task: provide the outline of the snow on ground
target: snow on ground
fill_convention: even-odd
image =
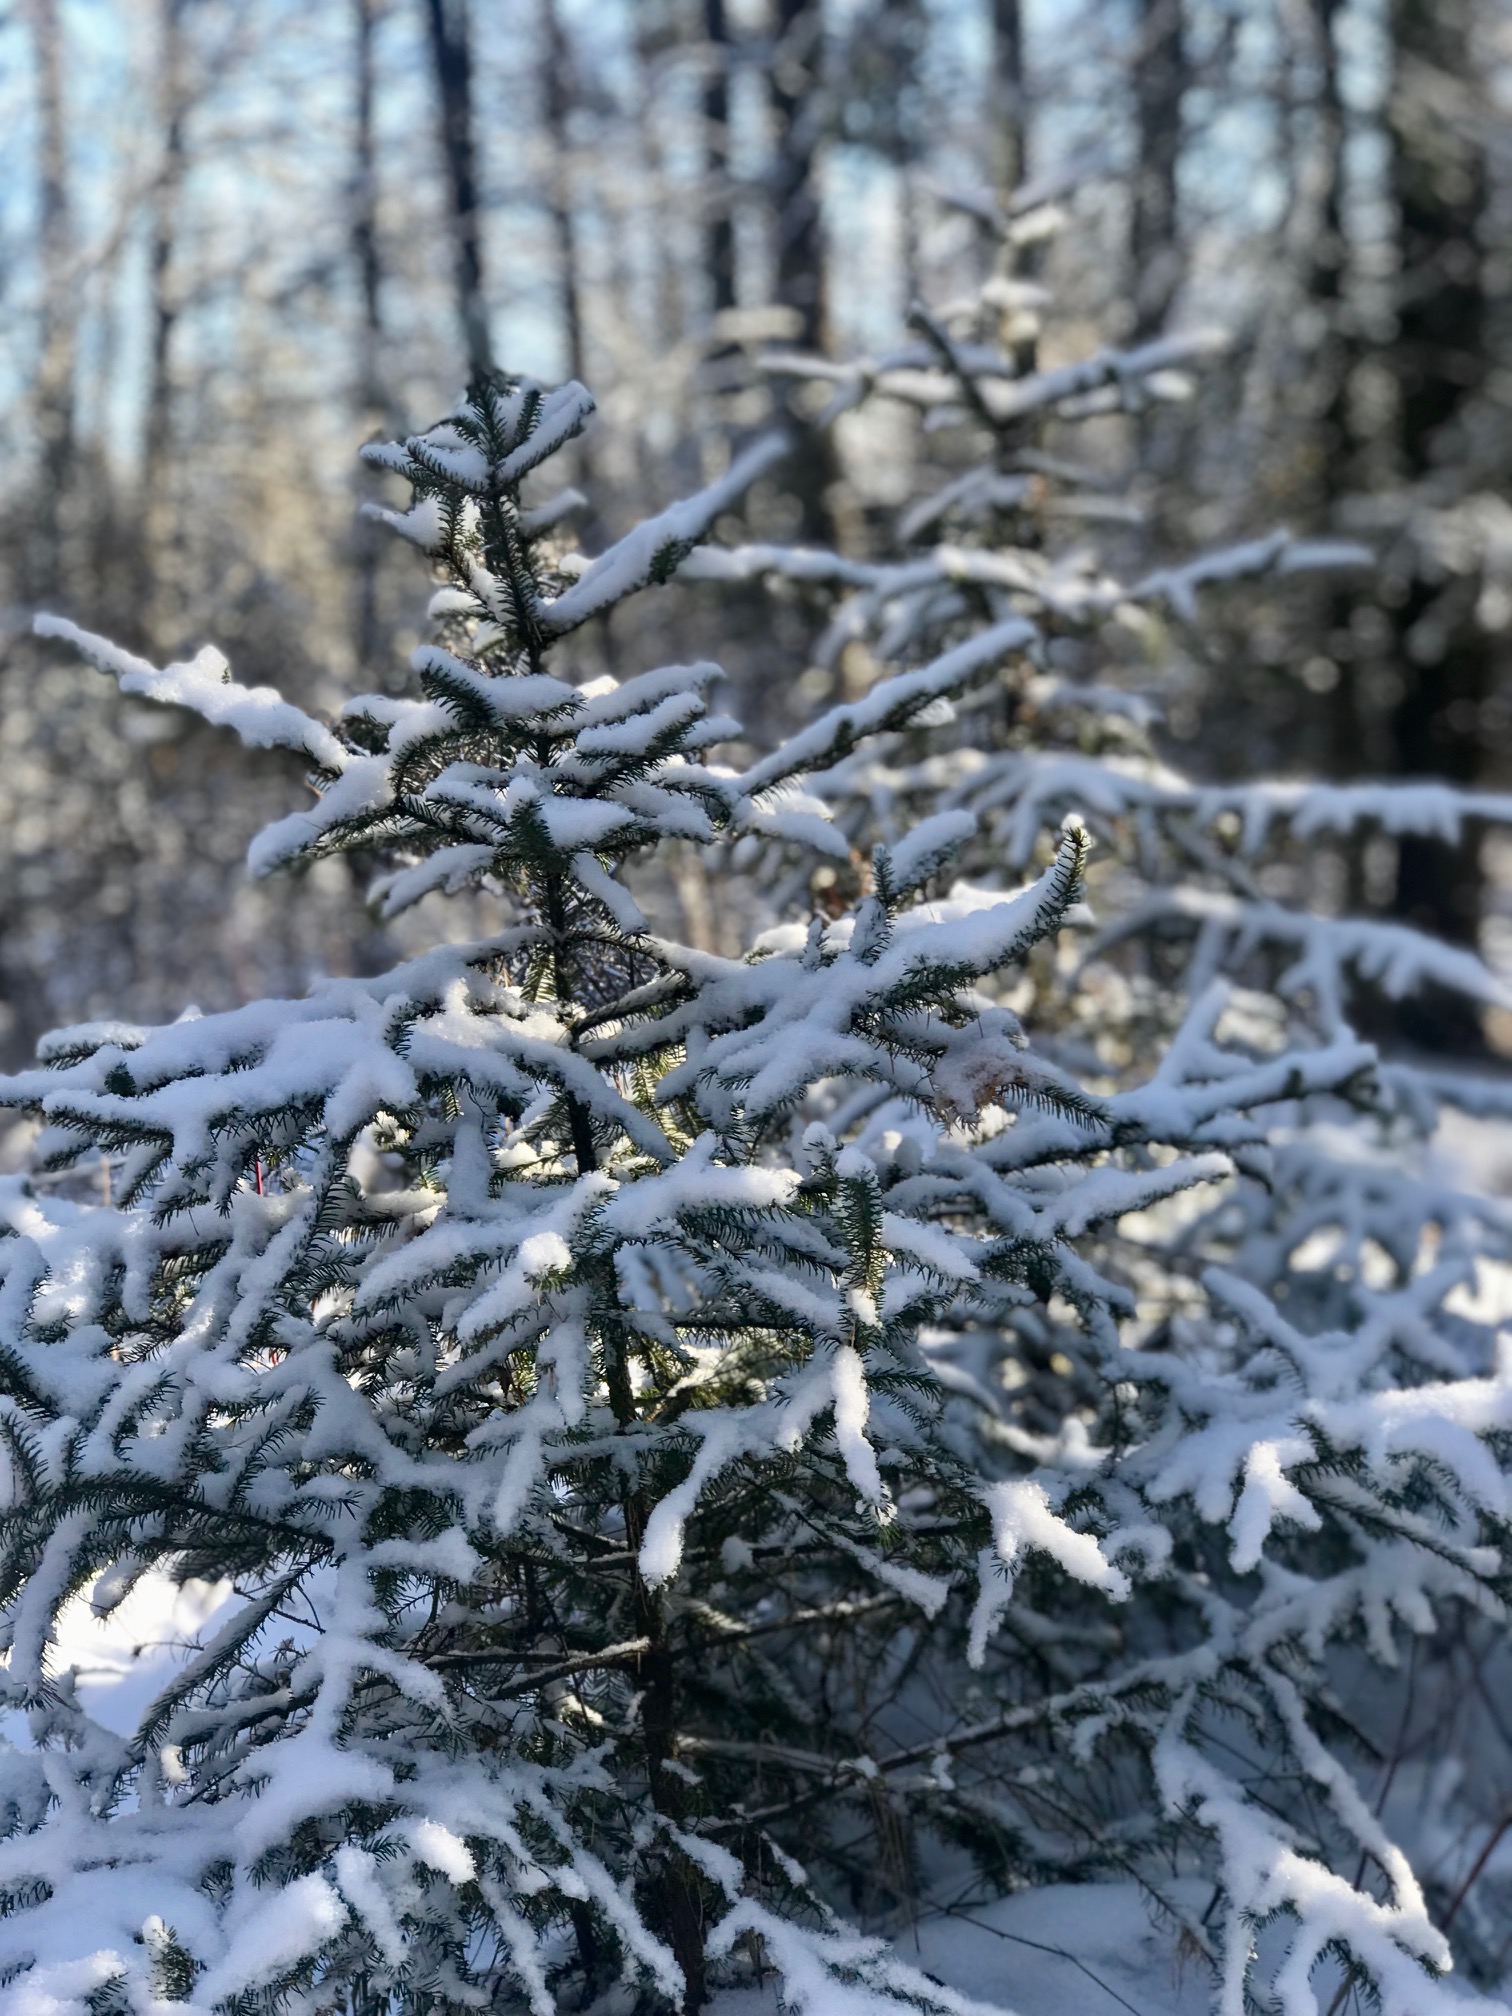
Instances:
[[[916,1956],[903,1940],[901,1956],[963,1992],[1017,2011],[1019,2016],[1113,2016],[1120,2008],[1144,2016],[1206,2016],[1211,2007],[1211,1981],[1200,1959],[1181,1967],[1170,1930],[1153,1925],[1144,1895],[1132,1883],[1051,1887],[1020,1894],[962,1915],[926,1921],[918,1928]],[[1199,1915],[1212,1891],[1204,1891],[1193,1915]]]
[[[1181,1964],[1174,1934],[1153,1924],[1144,1894],[1134,1884],[1110,1884],[1050,1886],[944,1917],[927,1918],[897,1941],[898,1958],[972,1999],[1016,2016],[1210,2016],[1212,1980],[1200,1958]],[[709,2016],[776,2016],[775,1991],[727,1991],[713,2000]],[[1198,1917],[1212,1893],[1183,1887],[1182,1905]]]

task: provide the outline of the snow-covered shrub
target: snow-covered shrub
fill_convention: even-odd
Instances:
[[[883,647],[914,661],[742,768],[710,754],[739,730],[709,707],[711,664],[573,684],[570,633],[677,568],[777,449],[758,445],[720,482],[584,564],[553,544],[558,505],[520,490],[592,410],[583,390],[498,381],[380,460],[415,491],[395,523],[443,572],[410,698],[361,697],[328,726],[231,675],[213,650],[164,672],[51,621],[124,685],[310,758],[318,797],[256,843],[259,872],[352,848],[385,859],[375,899],[390,914],[438,891],[490,891],[500,928],[378,976],[154,1029],[102,1025],[62,1032],[0,1098],[43,1119],[32,1170],[0,1190],[0,1410],[9,1468],[0,1542],[7,1698],[31,1729],[0,1761],[0,2011],[377,2010],[699,2008],[720,1983],[772,1981],[788,2007],[820,2012],[968,2006],[847,1921],[893,1922],[949,1889],[1128,1874],[1213,1962],[1232,2016],[1250,1985],[1310,2012],[1346,1963],[1402,2013],[1447,2008],[1445,1938],[1345,1763],[1350,1723],[1329,1692],[1328,1646],[1357,1635],[1381,1658],[1446,1607],[1500,1602],[1508,1398],[1487,1328],[1444,1309],[1490,1230],[1474,1213],[1443,1223],[1439,1261],[1399,1243],[1393,1279],[1294,1318],[1266,1293],[1264,1175],[1305,1139],[1314,1105],[1379,1114],[1396,1095],[1341,1015],[1266,1014],[1215,979],[1140,994],[1133,969],[1062,967],[1061,928],[1080,914],[1089,831],[1057,801],[1042,870],[1025,882],[992,839],[996,805],[959,796],[889,821],[859,871],[853,843],[880,803],[859,769],[1008,665],[1029,677],[1045,618],[1012,582],[959,600],[933,560],[933,605]],[[104,1612],[148,1575],[214,1585],[218,1613],[131,1738],[114,1737],[48,1657],[61,1610],[82,1591]],[[653,923],[671,849],[700,849],[754,923],[744,959],[681,947]],[[769,917],[741,862],[783,860]],[[1129,823],[1091,792],[1077,787],[1113,838]],[[832,864],[817,915],[802,863]]]
[[[1233,583],[1370,564],[1365,551],[1274,533],[1170,566],[1119,569],[1109,556],[1141,514],[1122,489],[1105,422],[1186,394],[1185,372],[1212,340],[1198,333],[1023,374],[993,325],[1022,329],[1049,301],[1041,290],[999,281],[946,319],[917,315],[918,342],[848,367],[788,356],[771,368],[834,385],[826,422],[879,405],[918,416],[917,493],[897,515],[897,550],[874,561],[771,546],[699,553],[688,572],[709,581],[766,579],[780,591],[829,602],[816,665],[852,684],[856,657],[885,692],[918,666],[938,705],[812,771],[809,782],[852,843],[852,863],[780,864],[777,887],[849,885],[871,848],[950,839],[957,869],[994,884],[1032,869],[1057,821],[1074,814],[1095,840],[1092,926],[1074,958],[1033,960],[1012,995],[1045,1055],[1098,1089],[1157,1086],[1186,1042],[1222,1040],[1240,1100],[1246,1065],[1350,1041],[1353,1021],[1387,1033],[1386,1052],[1360,1077],[1267,1107],[1264,1142],[1226,1135],[1233,1179],[1140,1226],[1144,1254],[1118,1271],[1137,1299],[1119,1345],[1220,1371],[1232,1401],[1176,1404],[1203,1427],[1145,1501],[1186,1498],[1204,1522],[1229,1519],[1228,1578],[1203,1553],[1200,1607],[1235,1601],[1231,1623],[1354,1748],[1352,1761],[1392,1790],[1409,1718],[1443,1710],[1433,1765],[1461,1784],[1451,1853],[1438,1800],[1431,1829],[1402,1814],[1425,1863],[1433,1916],[1454,1923],[1481,1978],[1502,1978],[1508,1886],[1477,1850],[1497,1845],[1511,1759],[1494,1717],[1457,1728],[1466,1616],[1491,1619],[1480,1662],[1504,1621],[1507,1397],[1502,1371],[1512,1209],[1451,1164],[1436,1130],[1512,1112],[1506,1077],[1391,1042],[1394,1003],[1422,989],[1505,1010],[1510,989],[1479,955],[1347,906],[1369,851],[1411,834],[1456,840],[1467,824],[1512,824],[1512,797],[1435,783],[1197,782],[1174,771],[1153,744],[1173,626],[1200,640],[1200,599]],[[1025,1379],[1037,1351],[1081,1372],[1087,1328],[1081,1311],[1025,1312],[987,1342],[969,1328],[930,1340],[936,1358],[972,1363],[1002,1437],[1040,1464],[1080,1448],[1086,1406],[1077,1380]],[[1226,1874],[1228,1994],[1237,1997],[1251,1926],[1281,1912],[1300,1923],[1283,1971],[1293,2007],[1309,2010],[1308,1965],[1330,1946],[1328,1911],[1308,1910],[1262,1855],[1241,1882]],[[1391,1677],[1341,1728],[1334,1699],[1353,1647]],[[1307,1854],[1330,1862],[1327,1829],[1282,1781],[1269,1792]],[[1362,1839],[1353,1880],[1375,1899],[1392,1894],[1379,1844]],[[1294,1724],[1270,1756],[1310,1773]],[[1348,1970],[1360,1954],[1342,1935],[1331,1953]],[[1161,1438],[1138,1461],[1112,1462],[1135,1479]],[[1232,1434],[1235,1460],[1206,1467]]]

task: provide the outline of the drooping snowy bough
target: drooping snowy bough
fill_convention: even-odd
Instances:
[[[523,502],[520,487],[588,418],[588,396],[504,379],[479,386],[444,424],[379,455],[415,492],[395,522],[445,573],[410,698],[362,697],[329,726],[231,679],[213,653],[162,672],[53,622],[125,685],[310,757],[319,797],[256,844],[260,871],[356,849],[385,858],[377,899],[390,915],[437,891],[490,891],[500,929],[380,975],[162,1027],[63,1031],[0,1098],[43,1117],[32,1171],[0,1189],[0,1412],[8,1463],[0,1552],[8,1702],[30,1729],[0,1760],[0,2011],[344,2010],[699,2008],[721,1983],[772,1981],[795,2010],[973,2007],[850,1926],[889,1923],[947,1890],[1121,1874],[1140,1881],[1212,1961],[1239,2016],[1257,1921],[1278,1919],[1274,1991],[1304,2012],[1318,1956],[1357,1968],[1403,2016],[1448,2006],[1445,1939],[1346,1766],[1348,1719],[1328,1691],[1327,1643],[1356,1628],[1380,1656],[1445,1604],[1496,1605],[1502,1587],[1508,1395],[1485,1328],[1443,1309],[1486,1227],[1455,1221],[1435,1269],[1394,1248],[1401,1278],[1352,1313],[1297,1324],[1263,1292],[1245,1181],[1311,1099],[1381,1103],[1372,1051],[1341,1020],[1256,1031],[1207,985],[1141,1070],[1114,1069],[1085,1042],[1097,995],[1067,982],[1058,1030],[1021,1020],[1080,904],[1089,838],[1068,818],[1036,878],[950,879],[985,822],[958,802],[878,841],[848,902],[811,915],[802,879],[741,960],[683,947],[652,924],[667,849],[854,861],[843,813],[806,786],[1033,646],[1035,622],[1011,607],[742,770],[714,759],[736,724],[709,710],[710,664],[575,684],[562,638],[679,565],[775,451],[758,446],[721,481],[577,571],[556,564],[552,504]],[[103,1728],[49,1655],[61,1607],[83,1590],[105,1611],[146,1575],[215,1585],[215,1619],[129,1739]]]

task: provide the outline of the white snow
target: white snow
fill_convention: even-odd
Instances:
[[[213,646],[204,646],[194,659],[161,670],[63,618],[39,614],[33,626],[37,634],[67,641],[100,669],[115,677],[123,692],[191,710],[214,725],[230,726],[247,746],[257,748],[284,747],[304,752],[323,768],[340,772],[349,756],[331,732],[269,687],[247,688],[233,682],[224,656]]]

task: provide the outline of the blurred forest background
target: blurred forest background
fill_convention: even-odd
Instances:
[[[162,662],[216,640],[244,683],[273,683],[308,706],[396,684],[422,625],[426,588],[414,555],[362,516],[361,441],[433,420],[480,362],[591,385],[603,418],[576,453],[585,550],[713,474],[780,403],[817,411],[766,366],[793,348],[850,360],[898,345],[915,300],[942,314],[995,273],[1049,288],[1059,307],[1042,328],[1017,291],[1025,369],[1202,325],[1226,332],[1187,403],[1126,414],[1098,437],[1106,539],[1140,564],[1269,530],[1362,538],[1379,557],[1375,575],[1233,590],[1199,640],[1173,618],[1124,676],[1159,701],[1170,760],[1201,775],[1437,776],[1503,789],[1512,716],[1512,121],[1512,5],[1485,0],[0,0],[0,1062],[18,1062],[44,1027],[106,1013],[159,1018],[378,964],[402,948],[369,918],[343,864],[324,864],[300,903],[244,879],[245,841],[301,790],[293,767],[137,702],[28,632],[36,608],[53,608]],[[622,671],[702,651],[727,666],[733,708],[763,741],[870,674],[864,652],[812,663],[818,616],[800,594],[702,584],[622,612],[589,649]],[[749,497],[735,535],[882,551],[912,490],[917,438],[874,405],[807,444]],[[1369,839],[1312,867],[1324,903],[1414,919],[1512,969],[1512,875],[1473,831],[1460,841]],[[1503,1027],[1426,1014],[1409,1040],[1508,1049]],[[718,935],[717,902],[689,888],[682,931]],[[1025,538],[1070,542],[1087,528],[1029,524]]]

